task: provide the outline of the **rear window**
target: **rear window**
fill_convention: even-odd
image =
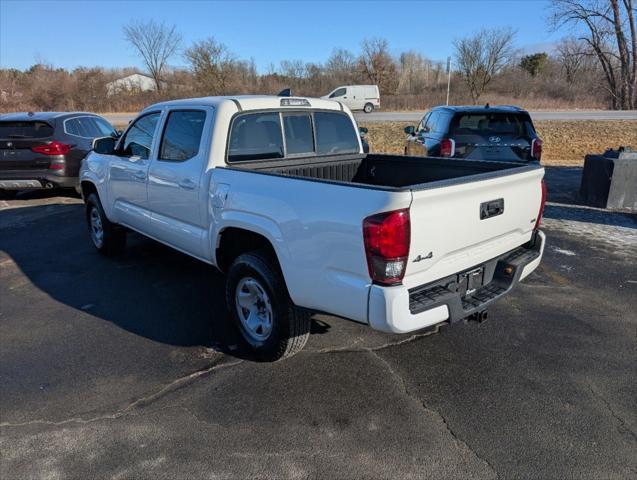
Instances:
[[[283,117],[286,145],[287,155],[306,154],[314,152],[314,143],[311,118],[310,114],[300,113],[298,114],[285,114]]]
[[[0,138],[44,138],[52,136],[54,131],[53,127],[46,122],[38,121],[0,121]]]
[[[346,114],[327,112],[315,112],[314,117],[317,147],[316,150],[318,155],[357,153],[359,152],[359,144],[358,135],[350,118]]]
[[[279,113],[275,112],[266,112],[262,113],[247,114],[237,117],[233,122],[229,141],[228,156],[228,162],[236,162],[269,159],[283,158],[284,154],[283,143]]]
[[[450,127],[450,134],[455,135],[462,135],[464,134],[486,136],[494,134],[512,136],[524,136],[528,134],[527,124],[530,122],[527,116],[518,114],[500,113],[481,113],[479,114],[466,114],[458,115],[454,118]]]

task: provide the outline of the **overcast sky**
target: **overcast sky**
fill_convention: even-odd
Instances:
[[[362,39],[377,36],[389,40],[392,53],[413,49],[434,60],[443,60],[453,52],[452,42],[454,38],[468,34],[484,27],[511,27],[517,30],[517,46],[527,52],[550,49],[553,43],[568,32],[551,33],[547,27],[546,18],[549,0],[518,0],[413,1],[379,2],[367,0],[356,2],[299,2],[128,1],[58,1],[0,0],[0,65],[4,68],[24,69],[41,60],[58,67],[97,66],[114,67],[141,66],[139,60],[123,38],[122,26],[131,21],[153,19],[175,25],[183,36],[185,45],[211,35],[228,46],[240,59],[254,59],[260,72],[285,59],[301,59],[307,62],[323,62],[336,46],[357,52]],[[183,65],[183,59],[178,54],[169,62],[175,66]]]

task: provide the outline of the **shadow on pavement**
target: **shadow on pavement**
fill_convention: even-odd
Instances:
[[[97,253],[91,244],[84,223],[84,208],[81,203],[23,207],[0,211],[0,247],[18,267],[14,274],[26,276],[33,285],[57,301],[110,322],[124,329],[157,342],[178,346],[204,346],[239,358],[254,359],[240,346],[239,337],[230,321],[225,304],[225,277],[211,266],[135,233],[129,233],[127,248],[119,257],[107,258]],[[326,333],[331,326],[323,322],[314,321],[311,333]],[[2,281],[10,283],[11,277]]]
[[[52,198],[57,197],[80,198],[80,195],[73,189],[66,189],[55,188],[51,189],[44,189],[24,190],[18,191],[6,190],[0,191],[0,200],[31,200]]]

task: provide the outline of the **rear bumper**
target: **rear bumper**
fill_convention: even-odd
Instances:
[[[512,290],[514,286],[536,269],[542,258],[546,236],[539,230],[529,243],[468,270],[483,267],[484,283],[470,295],[466,295],[457,281],[458,274],[447,277],[428,284],[409,289],[403,286],[385,287],[374,285],[370,291],[368,307],[368,323],[374,329],[394,333],[405,333],[421,329],[446,321],[455,322],[488,308],[492,303]]]
[[[57,175],[48,171],[35,171],[31,172],[21,171],[0,171],[0,189],[13,190],[31,189],[56,187],[63,188],[73,188],[77,186],[79,181],[78,176],[72,177]]]

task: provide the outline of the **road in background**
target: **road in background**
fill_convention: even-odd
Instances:
[[[609,120],[637,120],[637,111],[633,110],[629,111],[586,110],[579,110],[575,111],[530,111],[533,120]],[[393,121],[418,122],[422,117],[424,111],[389,112],[381,111],[368,114],[360,112],[355,113],[356,120],[360,122],[372,122]],[[137,115],[134,113],[108,113],[102,115],[115,125],[124,125]]]

